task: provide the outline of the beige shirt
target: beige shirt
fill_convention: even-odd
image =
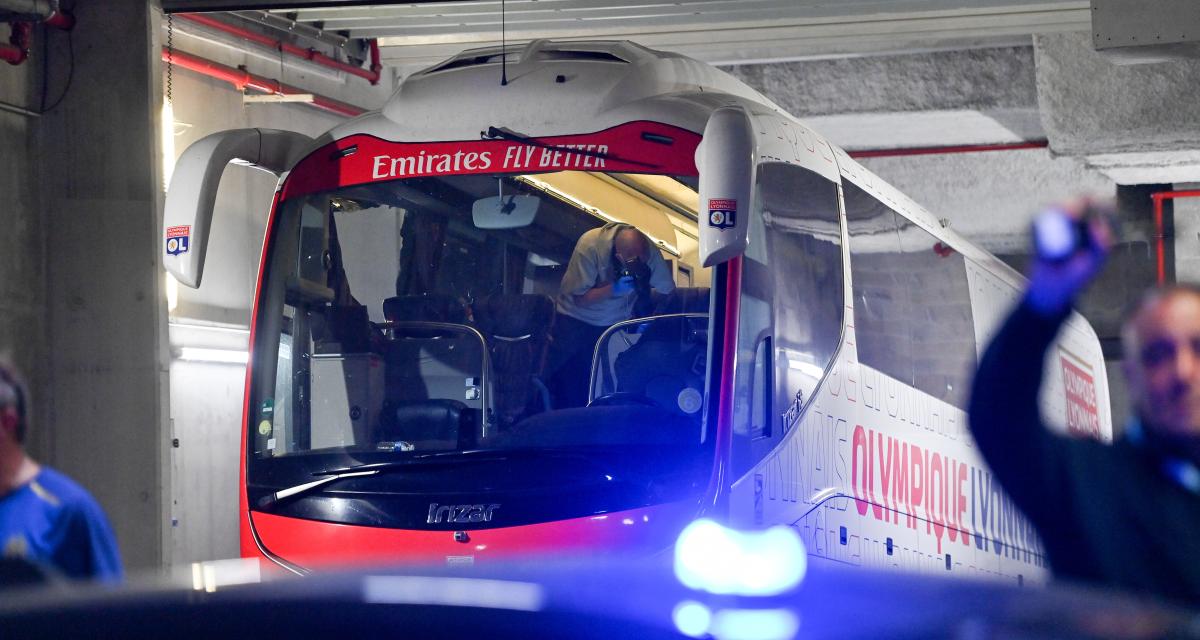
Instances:
[[[595,326],[608,326],[630,318],[636,299],[636,291],[590,303],[582,303],[575,298],[597,286],[614,282],[613,246],[616,234],[622,229],[631,226],[619,223],[610,223],[602,227],[585,232],[578,241],[560,285],[560,292],[556,302],[558,312]],[[647,262],[650,269],[650,285],[660,293],[671,293],[675,287],[670,268],[657,248],[651,248]]]

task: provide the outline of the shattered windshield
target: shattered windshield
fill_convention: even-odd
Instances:
[[[279,337],[259,364],[274,366],[273,385],[262,385],[256,394],[250,446],[259,460],[334,451],[368,463],[410,453],[610,445],[666,445],[698,448],[705,440],[703,418],[707,391],[709,275],[696,264],[695,185],[667,177],[575,171],[533,175],[419,177],[345,188],[293,199],[281,206],[267,277],[262,328]]]

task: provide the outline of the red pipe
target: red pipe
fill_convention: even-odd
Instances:
[[[1154,205],[1154,217],[1157,260],[1157,282],[1161,285],[1165,283],[1165,233],[1163,221],[1163,201],[1167,199],[1200,197],[1200,190],[1185,190],[1183,191],[1168,191],[1151,194]]]
[[[846,152],[851,158],[897,157],[924,155],[932,155],[1002,151],[1043,148],[1047,148],[1049,144],[1048,139],[1024,142],[1001,144],[903,148],[850,151]]]
[[[380,51],[377,39],[370,39],[369,45],[371,60],[370,70],[375,75],[375,79],[371,81],[371,84],[376,84],[382,70]]]
[[[162,50],[162,60],[207,76],[228,82],[240,91],[248,88],[264,93],[275,95],[294,95],[311,93],[302,89],[281,83],[275,80],[252,74],[244,70],[227,66],[177,50],[170,52],[165,46]],[[364,109],[323,96],[314,95],[311,106],[336,114],[352,117],[366,113]]]
[[[377,44],[375,40],[371,40],[372,50],[372,65],[370,71],[350,64],[339,61],[311,48],[307,49],[287,43],[269,36],[216,19],[203,14],[190,14],[180,13],[178,17],[203,26],[250,41],[265,47],[307,60],[316,64],[348,73],[368,80],[373,85],[378,83],[381,67],[379,63]]]
[[[53,13],[43,21],[44,24],[61,30],[70,31],[75,25],[75,17],[70,13],[59,10]]]
[[[0,44],[0,58],[12,65],[21,65],[28,57],[32,28],[32,23],[26,22],[14,22],[10,24],[12,31],[10,38],[10,44]]]
[[[23,21],[9,22],[12,30],[10,38],[10,44],[0,44],[0,59],[12,65],[19,65],[28,59],[33,22]],[[52,13],[41,22],[46,25],[63,30],[71,30],[75,24],[74,15],[60,10]]]

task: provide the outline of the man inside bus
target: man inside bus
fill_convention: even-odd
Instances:
[[[28,562],[73,579],[87,579],[111,582],[122,578],[122,568],[114,535],[101,508],[87,491],[61,473],[37,463],[23,450],[28,428],[28,394],[15,369],[0,360],[0,554],[10,563],[14,561]]]
[[[970,426],[982,455],[1003,487],[1039,531],[1051,568],[1059,578],[1097,583],[1200,605],[1200,490],[1200,287],[1179,285],[1151,290],[1129,314],[1123,328],[1124,371],[1135,416],[1113,444],[1050,434],[1037,410],[1046,352],[1068,316],[1076,296],[1099,272],[1113,243],[1113,231],[1103,216],[1084,216],[1090,204],[1080,201],[1061,207],[1073,220],[1085,220],[1082,246],[1063,260],[1036,259],[1024,297],[994,338],[980,362],[969,407]]]
[[[586,402],[594,348],[602,333],[613,324],[650,313],[650,289],[664,294],[672,292],[675,287],[670,267],[645,235],[632,226],[620,223],[610,223],[602,227],[585,232],[578,240],[562,280],[556,303],[557,313],[546,370],[556,408],[583,406]]]

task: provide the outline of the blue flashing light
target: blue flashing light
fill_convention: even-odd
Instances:
[[[799,585],[807,570],[806,550],[798,534],[792,528],[780,526],[757,532],[742,532],[726,528],[712,520],[702,519],[692,523],[680,534],[675,550],[675,573],[680,582],[690,588],[723,595],[768,596],[781,594]]]
[[[788,640],[796,636],[800,626],[800,620],[798,615],[786,609],[768,609],[750,610],[731,609],[718,611],[711,624],[710,633],[718,640]]]
[[[672,617],[676,627],[682,634],[692,637],[702,637],[708,633],[712,620],[712,614],[706,606],[694,601],[685,601],[678,604],[673,611]]]

